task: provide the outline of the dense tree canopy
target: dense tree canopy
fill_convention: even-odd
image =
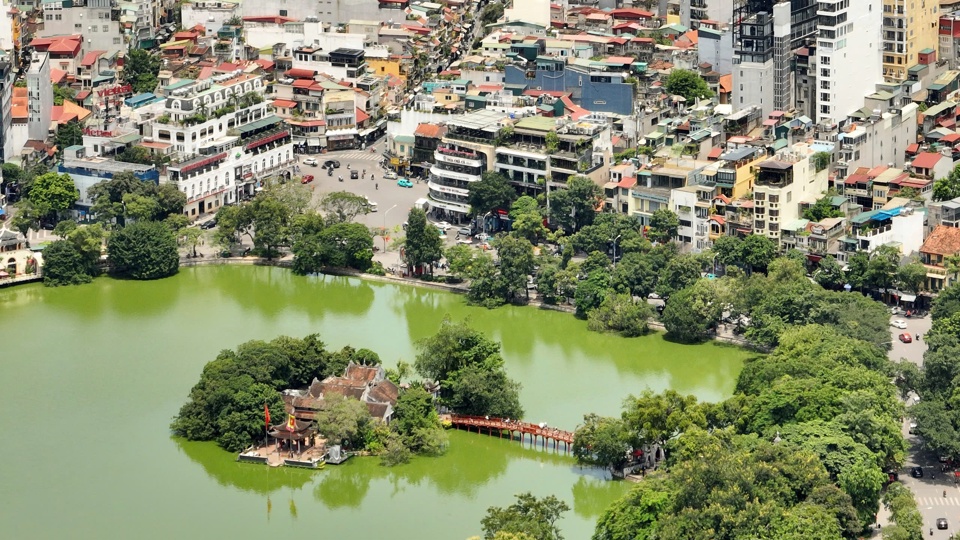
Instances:
[[[432,268],[441,258],[443,254],[443,242],[437,228],[428,222],[424,210],[417,208],[412,208],[407,217],[406,240],[404,246],[404,256],[406,263],[410,268],[419,267],[427,267]]]
[[[669,94],[682,96],[688,102],[692,104],[701,99],[712,97],[714,94],[705,81],[699,74],[693,71],[684,69],[673,69],[664,81],[664,87]]]
[[[498,210],[508,210],[517,198],[516,190],[502,173],[489,171],[483,173],[480,181],[470,183],[468,188],[469,194],[468,199],[471,215],[476,216],[482,216],[488,212]]]
[[[71,208],[79,197],[79,190],[75,187],[72,177],[67,174],[59,174],[51,172],[36,177],[30,190],[28,198],[33,207],[40,216],[46,216],[52,214],[58,214]]]
[[[110,237],[107,244],[108,258],[113,274],[123,277],[141,280],[148,280],[166,277],[177,273],[179,266],[179,256],[176,239],[173,232],[163,222],[136,222],[115,231]]]
[[[142,49],[136,48],[132,48],[127,54],[123,67],[123,77],[124,81],[131,85],[135,93],[151,92],[155,90],[157,86],[157,75],[161,66],[161,59],[158,55]]]

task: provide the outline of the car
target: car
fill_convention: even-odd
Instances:
[[[472,241],[468,239],[460,239],[456,241],[457,244],[462,245],[468,245],[472,244]]]
[[[923,471],[922,467],[916,466],[911,469],[911,476],[915,478],[922,478],[923,476]]]
[[[311,157],[303,160],[303,164],[306,165],[312,166],[316,166],[319,164],[318,163],[317,159]]]
[[[472,235],[472,231],[473,230],[468,227],[462,227],[458,230],[458,234],[462,236],[470,236]]]
[[[892,326],[899,329],[905,329],[907,328],[907,324],[904,320],[900,319],[897,319],[890,322],[891,326]]]
[[[484,233],[482,233],[478,235],[477,234],[476,239],[482,242],[489,240],[491,236]]]
[[[383,178],[387,180],[391,180],[399,178],[398,177],[396,173],[392,171],[388,171],[383,174]]]
[[[435,225],[442,230],[445,231],[449,230],[452,226],[448,222],[442,221],[438,222],[436,222]]]
[[[359,177],[359,172],[356,170],[351,170],[350,174],[350,178],[353,179],[358,179]]]
[[[378,205],[376,202],[372,201],[367,197],[365,197],[368,211],[371,212],[377,212],[378,210]]]
[[[915,431],[917,427],[918,426],[916,422],[912,422],[909,424],[909,428],[908,433],[911,434],[915,434]]]
[[[908,333],[901,333],[898,337],[901,342],[906,343],[910,343],[913,341],[912,336]]]
[[[217,226],[217,222],[216,218],[213,219],[209,220],[200,224],[200,228],[204,230],[208,230],[213,228]]]
[[[409,180],[405,178],[399,178],[396,184],[400,187],[411,188],[413,187],[413,183]]]
[[[333,168],[339,168],[341,163],[337,160],[326,160],[324,163],[324,167]]]
[[[948,529],[948,523],[946,518],[937,518],[936,523],[937,529],[944,530]]]
[[[314,176],[309,174],[303,176],[301,182],[302,184],[306,184],[311,182],[314,180]]]

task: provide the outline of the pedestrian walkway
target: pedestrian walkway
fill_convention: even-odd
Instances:
[[[919,507],[938,506],[960,506],[960,498],[954,497],[916,497],[916,500]]]
[[[378,153],[373,153],[369,151],[335,151],[322,155],[316,156],[319,162],[322,163],[327,159],[343,159],[358,160],[379,161],[382,159],[382,155]]]

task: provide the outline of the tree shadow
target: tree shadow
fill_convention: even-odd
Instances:
[[[172,437],[180,451],[197,464],[201,466],[208,476],[215,480],[220,485],[258,494],[267,495],[285,488],[298,489],[313,481],[323,471],[315,471],[286,467],[273,468],[266,465],[242,463],[235,461],[235,454],[224,451],[213,442],[188,441],[177,437]]]

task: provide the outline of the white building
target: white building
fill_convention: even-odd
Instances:
[[[773,13],[762,12],[750,15],[749,29],[770,38],[769,44],[762,40],[749,40],[747,36],[742,37],[739,43],[734,42],[734,48],[738,59],[734,60],[733,73],[733,110],[738,111],[757,106],[764,119],[774,110],[787,110],[792,107],[792,103],[785,103],[785,99],[792,98],[792,77],[789,70],[791,6],[789,2],[782,2],[773,6]]]
[[[83,47],[85,51],[101,50],[111,52],[126,51],[120,28],[120,23],[111,18],[112,0],[44,0],[42,4],[43,16],[43,24],[37,32],[36,37],[49,37],[82,34],[84,39]]]
[[[696,253],[710,248],[711,242],[709,236],[710,229],[708,221],[710,216],[710,208],[715,189],[711,186],[701,185],[690,185],[670,190],[669,208],[678,216],[678,226],[677,239],[680,245]]]
[[[912,208],[904,206],[896,200],[892,201],[882,209],[865,212],[852,218],[852,236],[857,241],[857,250],[870,252],[883,245],[893,245],[898,247],[904,256],[908,256],[919,251],[924,239],[924,222],[926,217],[924,212],[917,212]]]
[[[240,17],[239,3],[226,0],[189,0],[180,3],[181,26],[186,29],[191,29],[198,25],[204,26],[206,32],[204,37],[213,37],[226,22],[235,17]]]
[[[844,178],[861,167],[871,168],[880,165],[901,168],[905,166],[905,151],[908,145],[916,142],[918,106],[913,102],[900,109],[873,115],[869,118],[857,121],[843,127],[832,137],[822,137],[823,139],[838,143],[840,149],[834,169],[838,178]]]
[[[486,170],[485,155],[467,147],[449,143],[441,143],[434,154],[435,162],[431,168],[428,184],[429,199],[432,208],[439,208],[465,218],[471,209],[468,200],[470,183],[481,180],[482,175]]]
[[[12,99],[15,70],[12,64],[7,60],[5,55],[0,54],[0,163],[8,161],[12,159],[14,155],[14,138],[12,127]],[[0,180],[2,180],[2,175],[0,175]]]
[[[828,168],[817,172],[811,158],[816,152],[815,148],[805,143],[797,143],[777,153],[772,159],[759,163],[753,194],[754,210],[753,232],[771,238],[779,243],[781,233],[780,228],[781,224],[789,223],[801,217],[801,204],[814,204],[828,189]]]
[[[12,0],[0,0],[0,30],[0,51],[13,52],[15,47],[13,31],[14,29],[14,17],[19,17],[19,14],[13,14],[12,11],[17,4]]]
[[[824,124],[837,123],[843,120],[851,113],[862,107],[865,96],[874,92],[875,84],[882,81],[881,51],[882,47],[881,34],[882,9],[878,0],[819,0],[819,30],[817,52],[817,63],[819,70],[817,76],[818,98],[817,121]]]
[[[513,7],[504,9],[504,21],[520,21],[532,23],[548,28],[551,26],[550,5],[550,0],[524,0],[520,2],[514,2]]]
[[[44,141],[48,136],[51,125],[51,115],[53,104],[53,97],[50,70],[49,57],[47,53],[34,52],[31,58],[31,63],[26,74],[26,78],[28,93],[28,139]]]
[[[292,56],[293,50],[307,45],[319,50],[333,50],[343,47],[357,49],[363,49],[366,36],[362,34],[338,33],[331,31],[320,22],[314,21],[294,21],[279,23],[274,18],[264,17],[264,20],[244,20],[244,29],[245,43],[250,46],[259,49],[274,47],[278,44],[284,44],[274,51],[275,57],[286,56]]]
[[[398,22],[404,20],[405,14],[401,9],[382,9],[380,2],[368,0],[276,0],[269,2],[250,2],[244,1],[242,5],[243,17],[286,17],[293,21],[316,20],[334,26],[344,23],[353,19],[362,20],[376,20],[387,21],[392,19]]]

